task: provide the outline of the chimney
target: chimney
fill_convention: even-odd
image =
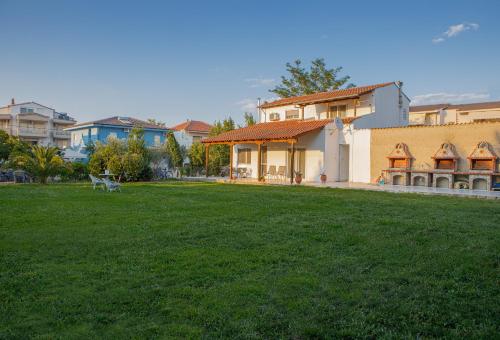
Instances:
[[[11,105],[15,105],[15,100],[13,97],[11,100]]]

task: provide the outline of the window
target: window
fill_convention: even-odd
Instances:
[[[90,133],[92,135],[97,135],[98,133],[98,129],[96,128],[91,128]]]
[[[161,142],[161,136],[159,135],[155,135],[154,138],[154,145],[156,146],[160,146]]]
[[[280,120],[280,116],[279,113],[273,112],[275,113],[270,113],[269,116],[269,120],[272,121],[276,121]]]
[[[285,113],[285,118],[286,120],[293,119],[299,119],[299,111],[298,109],[296,110],[287,110]]]
[[[113,139],[117,139],[117,133],[115,132],[110,132],[108,135],[108,139],[115,138]]]
[[[193,136],[192,141],[194,143],[200,143],[202,138],[201,136]]]
[[[405,122],[408,118],[408,114],[406,109],[403,109],[402,117]]]
[[[238,149],[238,164],[251,164],[251,149]]]
[[[339,117],[337,118],[342,118],[346,117],[347,105],[338,105],[334,106],[330,106],[329,109],[328,118],[334,118]]]

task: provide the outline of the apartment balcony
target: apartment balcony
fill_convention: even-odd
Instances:
[[[53,138],[58,139],[70,139],[71,137],[71,132],[69,131],[57,130],[53,130],[52,135],[53,133]]]
[[[31,128],[19,127],[18,131],[18,135],[22,137],[48,137],[48,130],[45,128]]]
[[[10,127],[0,126],[0,130],[4,131],[10,134],[11,132],[11,131]]]

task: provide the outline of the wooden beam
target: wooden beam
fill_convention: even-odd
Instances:
[[[229,154],[230,158],[229,163],[230,168],[229,171],[229,177],[231,181],[233,178],[233,148],[234,144],[230,144],[229,147]]]
[[[262,158],[261,149],[262,143],[259,143],[257,144],[258,148],[258,160],[257,164],[258,168],[258,181],[261,181],[262,174],[261,163],[261,156]]]
[[[294,174],[294,159],[295,149],[295,145],[292,141],[291,146],[291,153],[290,176],[290,183],[293,184]]]
[[[206,177],[210,176],[209,175],[208,173],[209,165],[209,144],[206,144],[205,147],[205,163]]]
[[[249,144],[270,143],[288,143],[288,144],[297,142],[297,138],[290,138],[288,139],[273,139],[253,140],[244,140],[242,141],[236,140],[228,142],[202,142],[206,145],[220,145],[241,144]]]

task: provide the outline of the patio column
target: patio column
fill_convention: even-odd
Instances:
[[[293,184],[294,166],[294,152],[295,154],[294,142],[291,142],[291,153],[290,176],[290,183]]]
[[[234,146],[231,142],[229,145],[229,167],[230,165],[229,173],[229,177],[231,181],[233,178],[233,146]]]
[[[262,158],[261,151],[262,153],[261,146],[262,142],[258,142],[257,144],[258,150],[258,154],[257,165],[258,169],[257,173],[258,181],[261,181],[262,174],[261,163]]]
[[[209,165],[208,167],[209,163],[209,144],[206,144],[205,147],[205,163],[206,177],[208,177],[209,176],[208,171]]]

